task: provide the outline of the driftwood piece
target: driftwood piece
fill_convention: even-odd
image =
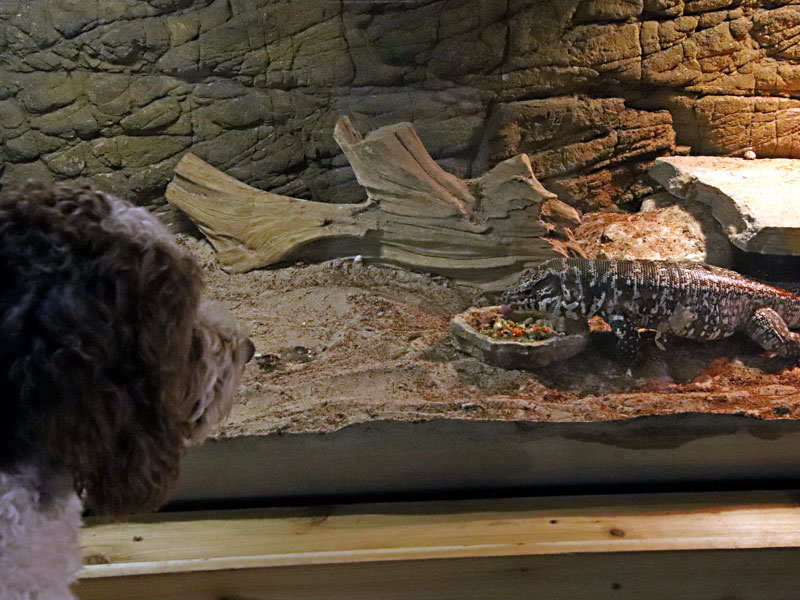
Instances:
[[[363,238],[369,229],[375,226],[375,219],[364,213],[369,204],[330,204],[293,198],[256,189],[214,168],[193,154],[187,153],[175,167],[175,177],[166,190],[166,200],[186,213],[209,240],[217,252],[220,263],[228,271],[243,272],[288,260],[301,248],[313,241],[331,239]]]
[[[447,276],[457,281],[490,290],[502,288],[528,266],[567,252],[570,226],[579,224],[578,212],[561,202],[535,179],[527,155],[520,155],[502,162],[479,179],[463,180],[441,169],[429,155],[411,124],[403,123],[381,128],[363,137],[344,116],[337,124],[333,135],[350,162],[359,183],[365,188],[369,200],[360,204],[330,204],[297,199],[257,190],[221,172],[189,153],[176,166],[175,177],[166,190],[168,201],[189,215],[217,250],[220,262],[229,271],[240,272],[291,260],[324,260],[337,257],[360,255],[367,259]]]

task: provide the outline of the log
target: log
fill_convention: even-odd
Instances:
[[[332,204],[302,200],[255,189],[221,172],[191,153],[186,153],[175,167],[175,177],[166,190],[166,199],[188,215],[213,246],[224,269],[231,272],[244,272],[288,260],[301,248],[315,240],[349,238],[363,238],[374,224],[374,219],[364,213],[369,203],[357,204]]]
[[[544,260],[580,250],[570,243],[570,228],[580,223],[580,215],[541,185],[535,177],[526,154],[507,159],[478,179],[462,180],[439,167],[426,150],[411,123],[392,124],[362,136],[345,116],[337,121],[334,136],[349,161],[360,185],[366,190],[368,201],[358,204],[332,204],[298,199],[257,190],[219,171],[192,154],[185,155],[175,168],[175,177],[166,190],[167,201],[186,213],[213,245],[225,270],[241,272],[294,260],[316,261],[359,255],[368,260],[436,274],[489,291],[502,289],[525,269]]]

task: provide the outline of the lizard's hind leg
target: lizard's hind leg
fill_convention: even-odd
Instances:
[[[627,361],[632,362],[637,358],[641,343],[638,329],[629,318],[622,315],[612,315],[607,319],[612,331],[616,337],[616,347],[619,354]]]
[[[774,309],[767,307],[763,307],[756,310],[744,324],[744,331],[750,338],[766,350],[782,356],[800,358],[800,335],[790,330],[781,316]]]

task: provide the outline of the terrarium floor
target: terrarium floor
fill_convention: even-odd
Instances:
[[[392,268],[345,261],[229,275],[218,269],[209,245],[199,240],[184,239],[206,270],[208,295],[221,301],[240,319],[252,324],[252,338],[261,357],[247,365],[239,400],[217,437],[282,433],[328,433],[353,424],[390,420],[413,422],[436,419],[576,423],[631,419],[635,417],[692,413],[742,415],[770,420],[800,419],[800,369],[789,360],[761,356],[759,348],[741,335],[710,344],[671,338],[664,352],[647,338],[641,359],[633,366],[615,358],[609,337],[596,333],[589,349],[569,360],[538,370],[508,370],[487,365],[454,349],[448,331],[450,317],[482,301],[472,293],[449,286],[447,281]]]

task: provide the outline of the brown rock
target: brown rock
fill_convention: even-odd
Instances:
[[[800,69],[797,40],[800,15],[794,2],[716,0],[524,0],[514,3],[475,0],[441,3],[429,0],[395,3],[255,0],[237,3],[173,0],[138,2],[123,0],[81,4],[70,0],[9,0],[0,3],[0,103],[0,145],[34,129],[56,141],[3,153],[5,168],[0,183],[10,183],[24,161],[35,161],[54,178],[71,178],[75,164],[55,159],[39,162],[37,156],[81,151],[81,140],[116,148],[117,159],[88,156],[79,176],[109,181],[130,200],[151,202],[133,190],[133,182],[152,178],[141,174],[182,144],[250,184],[297,197],[340,202],[360,202],[364,196],[345,169],[331,135],[337,114],[351,114],[369,130],[395,122],[412,121],[433,157],[459,177],[476,177],[507,156],[481,143],[499,139],[493,120],[509,104],[574,97],[578,132],[550,122],[542,133],[547,142],[528,153],[554,174],[535,171],[552,190],[577,207],[634,206],[654,188],[641,174],[654,157],[673,151],[667,109],[673,112],[681,143],[694,145],[693,151],[728,153],[752,146],[760,156],[794,156],[797,146],[792,102],[800,101]],[[151,150],[170,136],[181,141],[163,152]],[[538,135],[520,123],[521,145]],[[142,144],[127,142],[125,137],[142,138]],[[148,182],[149,196],[161,193]],[[653,86],[668,93],[656,97]]]
[[[118,136],[107,140],[103,140],[92,144],[92,153],[100,163],[112,168],[130,167],[139,168],[144,168],[172,157],[177,161],[181,153],[187,149],[190,143],[190,139],[173,136],[134,137],[130,136]]]
[[[728,240],[723,236],[720,240],[719,224],[702,214],[702,209],[698,207],[687,208],[676,204],[675,197],[663,192],[645,200],[642,211],[637,213],[621,213],[595,212],[587,214],[575,232],[575,240],[590,258],[602,258],[615,260],[632,259],[704,261],[721,266],[729,266],[731,259]]]
[[[83,173],[86,166],[85,160],[76,152],[59,151],[42,157],[43,162],[50,171],[55,174],[67,178],[75,178],[79,176]]]
[[[653,185],[644,172],[652,163],[652,157],[670,153],[675,146],[671,115],[666,111],[648,111],[628,108],[622,98],[588,99],[562,97],[498,105],[488,119],[485,133],[473,170],[480,173],[490,165],[522,152],[528,153],[534,171],[543,184],[557,194],[560,199],[584,211],[624,204],[630,205],[653,191]]]
[[[677,134],[678,143],[691,146],[694,154],[723,155],[741,155],[751,148],[761,158],[800,158],[800,100],[785,98],[726,96],[708,96],[697,98],[674,95],[652,102],[657,105],[666,107],[673,114],[673,126]]]
[[[159,131],[178,120],[182,112],[182,109],[178,101],[173,98],[162,98],[144,106],[131,114],[121,119],[120,124],[123,130],[127,133],[132,133],[136,134]]]
[[[97,135],[102,130],[95,117],[93,107],[83,98],[78,100],[62,108],[37,116],[29,118],[29,123],[31,127],[48,135],[57,136],[66,140],[71,140],[77,138],[88,139]]]
[[[58,72],[44,72],[40,73],[32,73],[18,79],[16,83],[20,89],[18,97],[27,111],[34,114],[45,113],[70,104],[76,100],[81,94],[87,78],[85,73],[69,74]]]
[[[9,159],[14,162],[26,162],[38,158],[41,154],[55,150],[60,146],[60,141],[52,137],[35,130],[30,130],[17,137],[10,139],[6,142],[6,153]]]
[[[15,129],[23,125],[26,120],[26,113],[20,105],[18,101],[14,99],[0,101],[0,128],[11,130]]]
[[[796,5],[778,6],[775,10],[759,9],[753,14],[753,28],[752,33],[753,37],[766,52],[769,56],[797,61],[800,57],[800,6]]]

